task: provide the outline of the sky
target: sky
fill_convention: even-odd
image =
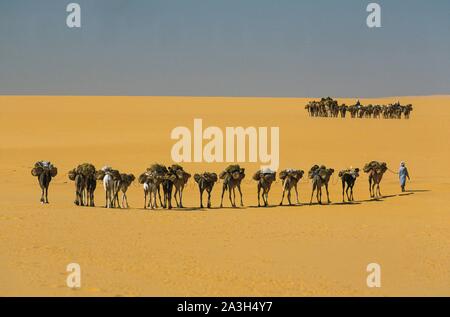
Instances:
[[[338,97],[369,97],[450,94],[450,0],[387,0],[381,1],[345,0],[82,0],[0,0],[0,95],[123,95],[309,97],[331,96]],[[67,28],[66,23],[66,5],[75,1],[81,5],[81,28]],[[366,7],[371,1],[381,5],[381,28],[368,28]]]

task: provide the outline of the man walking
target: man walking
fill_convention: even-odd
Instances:
[[[403,192],[405,192],[406,179],[406,177],[409,181],[410,179],[409,175],[408,170],[405,165],[405,162],[401,162],[399,170],[399,178],[402,191]]]

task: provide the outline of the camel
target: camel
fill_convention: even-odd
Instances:
[[[351,168],[349,169],[340,171],[339,174],[340,179],[341,177],[342,183],[342,201],[345,202],[344,192],[346,193],[348,201],[354,201],[353,190],[353,188],[356,182],[357,177],[359,177],[359,168]],[[350,195],[349,193],[350,190]]]
[[[314,192],[317,191],[316,196],[318,203],[322,204],[321,198],[322,196],[322,187],[325,186],[327,197],[328,204],[332,203],[329,198],[328,184],[332,174],[333,174],[335,169],[327,168],[323,165],[319,167],[318,165],[314,165],[309,172],[309,177],[312,181],[313,186],[311,195],[310,206],[312,203]]]
[[[129,208],[129,206],[126,194],[128,188],[135,179],[135,176],[132,174],[127,174],[123,173],[119,175],[121,179],[119,186],[122,193],[122,208]]]
[[[298,183],[303,176],[304,175],[304,171],[302,170],[288,169],[281,171],[279,177],[282,181],[283,192],[282,195],[282,199],[280,203],[280,207],[283,203],[286,191],[287,191],[287,197],[289,205],[292,205],[291,198],[291,191],[293,187],[294,188],[296,194],[297,204],[300,204],[297,187]]]
[[[242,181],[245,177],[245,169],[240,167],[239,165],[229,165],[219,176],[219,178],[224,180],[223,184],[220,207],[223,208],[223,200],[224,194],[228,189],[229,193],[229,199],[232,207],[236,208],[236,198],[235,189],[237,188],[239,192],[240,196],[240,202],[241,208],[243,205],[243,198],[241,188],[240,186]],[[232,200],[232,193],[234,198]]]
[[[336,117],[340,114],[341,118],[345,118],[347,110],[350,114],[351,118],[371,118],[378,119],[382,117],[385,119],[401,119],[403,114],[405,119],[409,119],[413,108],[412,104],[402,105],[398,102],[387,105],[372,105],[370,104],[366,106],[362,105],[359,100],[354,105],[346,106],[345,104],[341,105],[338,105],[337,101],[329,97],[323,98],[319,101],[310,101],[305,107],[311,117]]]
[[[276,180],[276,172],[273,171],[269,169],[263,169],[265,170],[258,171],[254,174],[253,179],[258,182],[257,183],[258,203],[258,207],[261,207],[260,201],[261,195],[262,197],[265,208],[266,207],[268,206],[268,195],[271,188],[272,183]]]
[[[163,178],[162,185],[164,197],[163,200],[163,208],[172,209],[172,193],[174,185],[175,180],[176,181],[177,177],[175,173],[169,171]]]
[[[89,163],[84,163],[79,165],[75,168],[69,171],[69,179],[75,182],[76,197],[74,203],[79,206],[88,206],[95,207],[94,198],[94,192],[96,188],[96,172],[95,166]]]
[[[116,206],[120,208],[120,205],[118,199],[118,193],[120,188],[121,178],[119,170],[115,170],[108,166],[104,166],[96,175],[98,180],[103,180],[103,185],[105,192],[105,208],[115,208]]]
[[[366,164],[364,168],[364,172],[368,174],[369,178],[369,190],[370,196],[371,198],[375,198],[382,197],[382,195],[380,189],[380,184],[383,177],[383,175],[387,170],[388,168],[386,162],[381,162],[373,161],[367,164]]]
[[[157,191],[159,199],[161,206],[165,207],[161,197],[161,187],[164,180],[165,175],[167,175],[168,171],[167,167],[163,165],[159,164],[153,164],[148,169],[147,167],[146,172],[150,174],[156,187],[157,187]]]
[[[78,174],[74,168],[73,170],[69,171],[69,179],[75,182],[75,199],[74,204],[78,206],[84,206],[84,193],[86,186],[85,178],[82,174]]]
[[[157,202],[157,196],[159,185],[159,183],[155,182],[155,178],[154,178],[152,173],[148,172],[144,172],[146,173],[141,174],[138,179],[139,183],[143,185],[144,193],[144,210],[148,207],[152,209],[154,209],[158,207]],[[149,196],[149,200],[147,205],[147,196]]]
[[[53,177],[56,177],[57,173],[57,169],[51,162],[45,161],[39,161],[35,163],[34,167],[31,171],[32,175],[38,178],[39,183],[41,190],[41,197],[40,202],[43,204],[49,204],[48,197],[48,189],[51,181]]]
[[[91,207],[95,207],[94,196],[94,194],[97,184],[96,174],[92,174],[88,176],[87,175],[86,182],[87,202],[87,205]]]
[[[176,174],[176,178],[173,184],[175,188],[174,197],[178,208],[183,208],[182,200],[183,192],[184,188],[188,181],[191,176],[192,175],[186,172],[185,172],[183,168],[179,165],[175,164],[168,168],[169,172],[172,172],[175,176]]]
[[[214,185],[218,180],[217,174],[215,173],[210,173],[206,172],[202,174],[195,174],[194,177],[195,182],[198,184],[200,195],[200,208],[203,208],[203,203],[202,196],[203,198],[203,193],[206,189],[206,191],[208,195],[207,204],[207,208],[211,208],[211,193],[213,189]]]

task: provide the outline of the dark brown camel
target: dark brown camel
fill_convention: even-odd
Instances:
[[[339,177],[341,178],[342,182],[342,201],[345,202],[344,191],[347,196],[348,201],[354,201],[353,190],[353,188],[356,182],[357,177],[359,177],[359,168],[353,168],[345,170],[339,172]],[[349,193],[350,190],[350,195]]]
[[[213,189],[214,185],[218,180],[218,177],[216,173],[210,173],[206,172],[202,174],[195,174],[194,177],[195,182],[198,184],[200,195],[200,208],[203,208],[203,203],[202,196],[203,198],[203,193],[206,189],[206,191],[208,195],[207,204],[207,208],[211,208],[211,193]]]
[[[53,177],[57,176],[57,168],[49,162],[45,161],[39,161],[35,163],[34,167],[31,171],[32,175],[38,178],[39,183],[41,190],[41,197],[40,202],[43,204],[49,204],[48,197],[48,189],[51,181]]]

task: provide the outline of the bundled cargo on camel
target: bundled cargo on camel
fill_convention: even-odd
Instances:
[[[46,170],[50,171],[50,175],[54,178],[57,174],[57,169],[51,162],[47,161],[39,161],[34,164],[34,168],[32,168],[31,173],[35,177],[40,175]]]

